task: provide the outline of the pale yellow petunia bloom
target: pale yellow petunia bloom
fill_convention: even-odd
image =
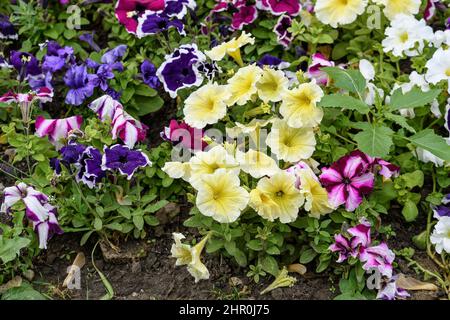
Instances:
[[[316,143],[313,128],[295,128],[289,127],[285,121],[281,120],[277,120],[273,125],[271,131],[268,135],[266,141],[267,145],[271,148],[271,151],[277,155],[278,159],[290,162],[297,162],[301,160],[310,158],[314,152]]]
[[[240,165],[242,170],[250,175],[255,178],[259,178],[263,176],[270,176],[275,174],[280,170],[274,159],[273,159],[261,151],[250,150],[244,153],[245,152],[237,151],[236,158]]]
[[[273,102],[279,102],[282,98],[282,92],[288,88],[289,82],[283,71],[270,68],[266,67],[263,71],[262,76],[256,84],[258,91],[258,95],[261,100],[266,103],[270,101]]]
[[[221,223],[230,223],[236,221],[239,217],[243,209],[246,209],[249,199],[249,194],[244,188],[240,187],[240,181],[237,175],[231,174],[224,169],[218,169],[215,173],[207,175],[202,175],[201,180],[195,185],[198,191],[196,201],[196,206],[203,215],[208,216]]]
[[[421,4],[422,0],[375,0],[375,3],[382,5],[385,7],[383,11],[386,16],[389,20],[393,20],[396,16],[400,14],[411,15],[416,15],[419,11]]]
[[[297,173],[300,178],[301,183],[300,186],[300,190],[301,194],[305,197],[305,202],[304,206],[305,210],[309,212],[309,215],[313,217],[318,219],[322,215],[330,213],[334,210],[333,206],[329,203],[328,194],[325,188],[322,187],[322,186],[311,170],[304,169]]]
[[[244,65],[242,59],[240,51],[241,47],[247,44],[254,44],[255,39],[249,34],[244,31],[239,37],[231,39],[230,41],[221,44],[214,47],[210,50],[205,52],[208,57],[215,61],[219,61],[223,59],[226,54],[232,57],[238,64],[241,68]]]
[[[284,91],[282,103],[280,107],[280,113],[287,122],[288,125],[295,128],[306,127],[313,127],[319,125],[323,117],[323,110],[316,105],[322,98],[324,94],[321,88],[316,83],[312,82],[302,84],[298,87],[290,90]]]
[[[271,221],[278,219],[283,223],[289,223],[293,222],[297,219],[299,210],[304,202],[304,197],[296,187],[295,189],[295,177],[287,172],[281,171],[270,177],[271,178],[265,177],[258,181],[257,188],[251,191],[251,199],[250,206],[256,210],[259,215],[268,220]]]
[[[192,127],[200,129],[204,128],[207,124],[215,124],[226,115],[227,107],[225,101],[230,98],[230,94],[226,86],[215,84],[217,83],[210,83],[201,87],[192,93],[190,95],[185,101],[185,105],[183,110],[185,117],[185,122]]]
[[[228,89],[230,93],[230,97],[227,102],[230,107],[236,103],[239,105],[243,105],[249,101],[257,92],[256,83],[260,78],[262,74],[262,69],[255,65],[250,65],[239,69],[233,77],[228,80]]]
[[[317,0],[314,10],[316,16],[322,23],[331,25],[334,29],[339,25],[344,25],[349,24],[355,21],[358,15],[360,15],[364,12],[366,7],[368,3],[368,0]]]

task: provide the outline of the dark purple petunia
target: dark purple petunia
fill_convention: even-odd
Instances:
[[[171,28],[176,28],[180,35],[185,35],[184,29],[184,25],[181,20],[177,19],[171,19],[167,17],[149,12],[149,14],[145,14],[139,19],[139,23],[137,31],[137,36],[140,38],[144,37],[148,35],[152,35],[167,31]]]
[[[144,153],[139,150],[132,150],[125,145],[120,145],[118,144],[113,146],[104,148],[104,154],[102,160],[102,169],[105,170],[115,171],[118,170],[122,175],[126,175],[128,180],[130,180],[135,172],[138,168],[147,166],[152,164],[148,158]]]
[[[220,74],[221,70],[217,64],[215,60],[211,62],[200,62],[197,67],[201,74],[205,76],[207,79],[211,81]]]
[[[61,148],[60,152],[62,156],[61,163],[62,163],[66,166],[77,163],[81,158],[82,153],[84,152],[87,147],[84,145],[76,143],[71,143]]]
[[[59,176],[61,173],[62,169],[61,164],[61,160],[57,158],[51,158],[49,161],[50,168],[51,167],[54,171],[57,176]]]
[[[28,53],[17,51],[11,51],[10,60],[11,65],[18,71],[21,79],[23,79],[28,76],[33,76],[41,74],[41,69],[38,60],[32,55]]]
[[[107,64],[103,64],[98,67],[96,74],[97,76],[93,81],[93,85],[96,87],[100,86],[99,87],[104,91],[105,91],[109,88],[108,83],[109,80],[114,78],[114,75],[113,70],[111,66]]]
[[[92,188],[97,185],[106,174],[102,167],[102,156],[101,152],[97,149],[90,146],[85,149],[81,156],[80,160],[75,165],[77,168],[76,176],[75,177],[77,182],[81,182],[90,188]]]
[[[28,79],[28,83],[31,88],[31,89],[36,91],[41,88],[45,87],[51,89],[53,89],[52,80],[53,77],[51,72],[47,72],[34,76],[29,76]]]
[[[446,24],[445,22],[446,29],[450,29],[450,17],[446,19]]]
[[[286,48],[289,47],[289,46],[292,41],[292,33],[287,30],[291,27],[292,22],[292,18],[291,17],[287,15],[282,15],[278,20],[274,28],[274,31],[277,36],[277,41]]]
[[[157,73],[159,79],[163,84],[164,88],[172,98],[176,98],[178,90],[193,86],[197,86],[202,83],[203,79],[198,69],[198,65],[206,59],[202,52],[198,52],[196,44],[190,45],[183,45],[176,49],[172,55],[166,55],[164,63],[158,68]]]
[[[11,39],[16,40],[18,39],[18,35],[15,29],[13,24],[10,21],[8,16],[1,14],[0,15],[0,39]]]
[[[64,77],[65,84],[68,86],[69,90],[67,93],[65,103],[77,106],[82,104],[84,100],[92,95],[94,91],[94,81],[96,81],[97,77],[96,75],[90,74],[87,71],[87,67],[84,65],[74,65],[67,71]]]
[[[109,89],[108,87],[106,91],[105,89],[105,93],[110,96],[115,100],[119,101],[121,96],[121,92],[119,92],[109,87]]]
[[[288,68],[290,65],[289,63],[284,61],[277,57],[273,56],[269,54],[265,54],[256,64],[260,67],[268,66],[273,68],[282,69]]]
[[[444,125],[447,130],[449,133],[450,136],[450,105],[449,103],[446,107],[444,118],[445,118],[445,125]]]
[[[85,42],[88,43],[90,47],[94,50],[98,52],[101,50],[100,48],[95,42],[93,37],[93,33],[85,33],[79,36],[79,38],[80,40]]]
[[[189,10],[193,11],[196,7],[196,2],[193,0],[167,0],[169,1],[165,1],[165,7],[162,13],[162,14],[167,16],[170,17],[175,17],[178,19],[183,19]]]
[[[143,79],[143,82],[152,88],[156,89],[160,86],[160,82],[156,74],[156,68],[153,63],[152,63],[148,60],[144,60],[140,67],[142,79]]]

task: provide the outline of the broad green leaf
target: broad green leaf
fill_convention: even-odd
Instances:
[[[310,262],[317,256],[317,252],[316,252],[312,249],[308,249],[304,251],[303,251],[300,257],[299,263],[306,264]]]
[[[363,114],[368,114],[370,107],[366,103],[358,99],[352,97],[348,95],[340,94],[334,94],[330,95],[327,95],[322,98],[318,106],[324,107],[341,108],[351,110],[355,110]]]
[[[19,287],[15,287],[8,290],[1,296],[1,300],[47,300],[47,298],[33,288],[30,284],[26,283],[24,283]]]
[[[417,218],[418,214],[418,209],[415,203],[410,200],[407,200],[404,205],[403,210],[402,208],[402,213],[404,217],[407,222],[411,222],[415,220]]]
[[[388,155],[390,148],[393,144],[392,137],[394,132],[389,128],[385,126],[373,124],[365,123],[360,123],[359,128],[363,130],[355,135],[354,139],[358,144],[358,148],[363,152],[373,157],[378,157],[382,158]]]
[[[362,95],[366,88],[366,81],[360,71],[354,70],[346,70],[336,67],[326,67],[322,69],[335,81],[335,86],[341,89],[347,90],[354,93],[359,93],[357,94]]]
[[[30,242],[30,240],[26,238],[21,237],[17,237],[10,239],[2,239],[2,237],[0,237],[0,258],[3,262],[5,264],[15,259],[16,257],[20,252],[20,250],[28,246]]]
[[[426,92],[423,92],[418,86],[414,86],[411,91],[407,92],[408,93],[403,94],[401,89],[397,89],[393,94],[391,98],[389,106],[391,110],[397,110],[407,108],[412,108],[421,107],[431,103],[440,94],[441,90],[437,89],[433,89]]]
[[[400,115],[396,115],[391,113],[386,113],[384,114],[385,118],[386,118],[394,122],[403,128],[411,132],[412,133],[416,133],[416,131],[413,127],[409,125],[406,118]]]
[[[444,138],[434,133],[433,129],[426,129],[408,138],[408,140],[412,142],[415,146],[422,148],[430,152],[436,156],[446,161],[450,161],[450,147],[447,143]]]
[[[164,102],[159,96],[150,97],[146,97],[137,95],[134,98],[137,109],[137,114],[138,116],[142,116],[157,111],[163,106]]]
[[[261,265],[263,270],[267,272],[276,277],[279,273],[278,263],[277,263],[276,259],[271,256],[265,256],[261,261]]]

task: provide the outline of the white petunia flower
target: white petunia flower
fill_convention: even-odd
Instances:
[[[383,50],[386,52],[392,52],[393,56],[401,57],[405,55],[410,57],[419,55],[423,50],[425,41],[431,42],[434,38],[433,29],[426,25],[425,19],[417,20],[412,16],[402,14],[398,14],[392,21],[390,27],[386,28],[385,33],[386,37],[382,42]]]
[[[443,50],[445,49],[440,48],[435,52],[433,56],[426,64],[427,72],[425,76],[426,80],[430,83],[435,84],[439,83],[441,81],[448,81],[449,84],[448,89],[449,94],[450,92],[450,49]]]
[[[450,254],[450,217],[444,217],[440,218],[436,225],[430,238],[431,243],[435,245],[436,252],[440,254],[444,251]]]

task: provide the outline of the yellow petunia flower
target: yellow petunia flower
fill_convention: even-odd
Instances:
[[[208,151],[201,151],[196,153],[194,157],[191,158],[189,162],[190,168],[190,175],[189,182],[193,185],[194,189],[199,181],[201,184],[201,179],[202,175],[208,174],[213,174],[219,169],[225,169],[228,174],[234,175],[238,175],[240,171],[239,164],[233,156],[229,154],[225,148],[221,145],[217,145]]]
[[[281,171],[270,177],[272,178],[265,177],[258,181],[256,189],[252,190],[250,195],[251,199],[250,206],[256,210],[258,214],[269,221],[273,221],[278,218],[283,223],[288,223],[293,222],[297,219],[299,210],[304,202],[304,197],[296,187],[295,189],[295,177],[287,172]]]
[[[275,102],[279,102],[282,98],[282,92],[288,88],[289,81],[286,77],[283,71],[269,68],[265,67],[263,71],[262,76],[256,84],[258,91],[258,95],[261,100],[266,103],[270,101]]]
[[[358,15],[362,14],[367,6],[368,0],[317,0],[314,10],[317,18],[324,24],[328,24],[335,28],[339,25],[344,25],[349,24],[355,21]]]
[[[240,48],[247,44],[254,44],[254,38],[249,34],[244,31],[238,38],[234,38],[229,41],[216,46],[210,50],[205,52],[208,57],[215,61],[219,61],[223,59],[223,57],[227,54],[233,58],[238,64],[241,68],[244,64],[241,57]]]
[[[215,124],[226,115],[227,109],[226,100],[230,98],[230,94],[226,86],[219,85],[215,83],[209,83],[194,91],[185,101],[185,105],[183,110],[185,117],[185,122],[192,127],[200,129],[204,128],[207,124]]]
[[[316,142],[313,130],[312,128],[295,128],[289,127],[285,121],[281,120],[277,120],[273,125],[271,131],[268,135],[266,141],[267,145],[271,148],[271,151],[277,155],[278,159],[290,162],[297,162],[301,160],[310,158],[315,149]]]
[[[190,164],[188,163],[176,162],[166,162],[163,168],[161,168],[165,173],[169,175],[170,178],[177,179],[182,178],[183,180],[188,181],[190,176]]]
[[[210,274],[208,269],[202,262],[200,258],[205,245],[209,238],[210,234],[206,235],[202,240],[193,247],[187,244],[184,244],[180,241],[186,237],[180,233],[173,233],[173,237],[175,242],[171,248],[171,257],[175,258],[177,259],[175,265],[178,266],[183,265],[187,265],[187,269],[190,274],[195,278],[195,283],[203,279],[209,279]]]
[[[262,69],[254,65],[250,65],[239,69],[233,77],[228,80],[228,89],[231,94],[230,98],[227,102],[230,107],[236,103],[239,105],[243,105],[249,101],[253,95],[257,93],[257,89],[256,84],[260,78],[262,74]]]
[[[327,190],[323,188],[317,178],[313,174],[310,170],[301,170],[296,174],[300,176],[301,185],[300,183],[300,190],[301,194],[305,197],[305,203],[304,207],[306,211],[310,212],[309,216],[319,219],[321,215],[324,215],[332,212],[334,209],[329,202]]]
[[[242,170],[250,175],[255,178],[259,178],[263,176],[272,176],[280,170],[274,159],[273,159],[261,151],[250,150],[245,153],[238,151],[236,157],[236,158],[240,165]]]
[[[376,3],[380,5],[384,5],[385,7],[383,11],[386,16],[389,20],[393,20],[398,14],[415,15],[418,13],[421,5],[422,0],[375,0],[375,4]]]
[[[239,217],[242,210],[246,208],[249,200],[249,194],[244,188],[240,187],[240,181],[238,176],[234,174],[231,174],[224,169],[218,169],[215,173],[201,176],[201,182],[198,182],[196,186],[198,191],[196,201],[196,206],[203,215],[208,216],[221,223],[230,223],[236,221]]]
[[[288,125],[295,128],[308,127],[313,127],[319,125],[323,117],[323,110],[316,105],[322,98],[324,94],[321,88],[313,82],[301,84],[296,88],[284,92],[282,98],[282,103],[280,107],[280,113],[287,122]]]

